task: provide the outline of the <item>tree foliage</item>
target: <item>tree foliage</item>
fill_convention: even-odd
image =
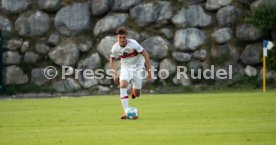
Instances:
[[[252,24],[253,24],[259,28],[263,33],[267,33],[274,29],[276,29],[276,5],[262,5],[258,7],[254,9],[253,8],[251,15],[248,17],[247,17],[246,21]]]
[[[250,16],[246,18],[246,21],[254,25],[259,28],[264,35],[270,37],[271,31],[276,29],[276,6],[275,4],[273,5],[262,5],[252,10],[252,12]],[[271,69],[276,70],[276,47],[275,47],[270,51],[268,53],[268,69]],[[273,43],[276,45],[276,42]]]

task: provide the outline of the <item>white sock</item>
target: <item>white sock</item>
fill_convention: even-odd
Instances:
[[[130,106],[128,105],[129,101],[127,92],[127,88],[120,88],[120,96],[122,105],[125,112],[126,114],[126,109]]]

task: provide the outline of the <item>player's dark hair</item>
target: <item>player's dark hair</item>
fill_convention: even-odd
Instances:
[[[122,35],[126,34],[127,36],[128,32],[127,28],[123,27],[119,27],[116,32],[117,35]]]

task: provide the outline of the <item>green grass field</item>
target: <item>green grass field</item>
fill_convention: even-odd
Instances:
[[[185,94],[144,95],[140,98],[135,100],[130,100],[130,105],[139,108],[140,118],[137,120],[120,120],[122,109],[119,96],[103,96],[72,98],[39,99],[7,100],[0,100],[0,145],[276,145],[276,92],[272,91],[264,95],[262,93],[252,91],[245,93],[241,92],[237,93],[219,93]]]

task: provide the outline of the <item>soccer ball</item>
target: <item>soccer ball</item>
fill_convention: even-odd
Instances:
[[[126,111],[126,115],[127,119],[137,119],[138,117],[138,109],[134,107],[129,107]]]

